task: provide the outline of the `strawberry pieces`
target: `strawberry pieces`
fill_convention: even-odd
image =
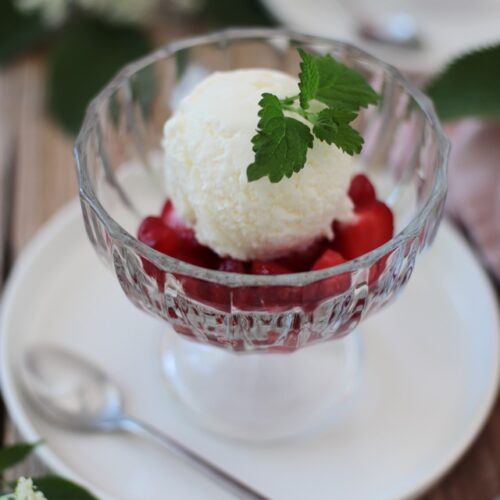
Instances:
[[[335,249],[343,255],[345,259],[350,260],[358,257],[377,248],[392,238],[394,228],[393,215],[391,210],[382,201],[375,201],[369,204],[356,207],[354,212],[356,219],[352,222],[342,222],[336,221],[334,224],[335,237],[334,244]]]
[[[175,257],[188,263],[201,267],[212,269],[217,268],[219,261],[219,257],[207,247],[199,243],[192,228],[188,227],[177,215],[173,207],[172,203],[168,200],[163,207],[161,215],[161,220],[165,226],[177,234],[178,242],[178,248]]]
[[[316,302],[321,301],[342,293],[350,288],[351,279],[349,273],[343,273],[318,282],[312,283],[305,288],[304,293],[304,298],[309,302]],[[314,264],[311,270],[314,271],[330,268],[346,262],[343,256],[339,253],[331,249],[327,249]]]
[[[373,185],[366,175],[362,174],[356,174],[351,181],[350,187],[348,193],[349,196],[353,202],[356,208],[357,207],[370,204],[376,200],[376,194],[375,189]]]
[[[157,217],[146,217],[141,224],[138,231],[138,239],[142,242],[158,251],[171,256],[175,256],[179,249],[179,239],[176,232],[172,229],[164,225],[161,219]]]
[[[251,274],[258,275],[272,275],[287,274],[292,271],[284,265],[276,262],[270,261],[260,261],[256,260],[251,262]]]
[[[305,272],[309,271],[314,263],[322,254],[328,246],[329,242],[326,238],[322,238],[315,241],[306,247],[299,250],[295,250],[291,252],[284,257],[277,259],[278,263],[283,265],[291,271],[289,272]]]
[[[223,258],[220,262],[217,268],[220,271],[237,273],[244,274],[246,273],[246,266],[244,262],[237,260],[229,258]]]
[[[345,263],[346,261],[343,256],[339,253],[331,249],[327,249],[316,261],[310,270],[313,271],[324,269]]]

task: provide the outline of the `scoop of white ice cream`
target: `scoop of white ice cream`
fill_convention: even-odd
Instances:
[[[263,92],[270,92],[281,98],[298,94],[298,82],[285,73],[262,69],[251,69],[214,73],[201,82],[193,91],[182,100],[177,111],[165,124],[164,135],[166,191],[179,216],[192,226],[199,241],[221,255],[243,260],[276,258],[298,248],[306,246],[320,236],[333,237],[331,225],[333,219],[344,219],[352,215],[352,205],[347,192],[353,169],[352,158],[334,146],[315,140],[314,147],[308,151],[306,166],[300,172],[273,185],[266,177],[253,182],[247,181],[246,168],[254,159],[251,141],[258,124],[259,101]]]

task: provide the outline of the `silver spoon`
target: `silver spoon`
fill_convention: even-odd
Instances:
[[[359,20],[357,28],[359,33],[363,38],[386,44],[409,49],[418,49],[422,47],[422,41],[419,34],[417,24],[413,17],[404,13],[399,14],[392,14],[382,22],[375,22],[367,19]]]
[[[29,349],[23,357],[20,371],[23,388],[33,406],[46,418],[53,422],[77,431],[95,431],[108,432],[121,430],[130,432],[148,438],[157,443],[242,499],[263,500],[267,498],[241,482],[172,438],[159,431],[148,424],[126,415],[122,408],[122,397],[118,388],[108,376],[93,365],[74,354],[57,347],[48,345],[38,345]]]

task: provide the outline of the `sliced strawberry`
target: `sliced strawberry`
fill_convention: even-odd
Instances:
[[[242,274],[246,273],[246,267],[244,262],[237,260],[229,258],[225,258],[220,261],[217,269],[220,271],[238,273]]]
[[[314,282],[304,288],[304,298],[308,303],[321,301],[342,293],[349,289],[351,281],[349,273],[342,273],[342,274],[325,279],[319,282]],[[310,270],[315,271],[330,268],[346,262],[343,256],[339,253],[331,249],[327,249],[315,263]]]
[[[366,175],[362,174],[356,174],[351,181],[350,187],[348,193],[349,196],[353,202],[356,207],[366,205],[371,203],[376,200],[376,194],[375,189],[373,185]]]
[[[353,259],[373,250],[386,242],[392,238],[394,229],[393,216],[392,212],[383,202],[375,201],[370,204],[361,206],[355,208],[354,212],[356,220],[352,222],[342,222],[336,221],[334,224],[335,237],[334,242],[334,248],[340,252],[347,260]]]
[[[277,259],[278,263],[283,265],[293,272],[305,272],[309,270],[313,264],[322,254],[328,246],[329,241],[325,238],[322,238],[315,241],[305,248],[300,250],[296,250],[291,252],[284,257]]]
[[[287,286],[256,286],[254,287],[242,287],[234,289],[233,304],[238,308],[244,310],[253,310],[282,311],[291,308],[300,302],[298,295],[299,288]],[[283,265],[274,261],[257,261],[251,261],[250,273],[256,275],[275,275],[291,273],[290,269]]]
[[[138,239],[142,242],[158,251],[171,256],[175,256],[181,246],[176,232],[172,229],[164,225],[161,219],[157,217],[146,217],[141,224],[138,231]]]
[[[216,309],[228,312],[230,309],[230,291],[229,287],[211,282],[192,277],[182,276],[180,278],[185,292],[191,299],[209,306]]]
[[[251,262],[251,274],[258,275],[275,275],[291,273],[291,270],[284,265],[276,262],[270,261],[260,261],[256,260]]]
[[[167,201],[162,210],[161,219],[165,225],[176,233],[179,243],[175,257],[191,264],[211,269],[215,269],[219,264],[219,258],[212,250],[198,242],[193,229],[187,226],[183,220],[176,215],[175,210],[171,202]]]
[[[328,268],[333,267],[346,262],[343,256],[339,253],[331,249],[327,249],[316,261],[312,267],[310,271],[314,271]]]

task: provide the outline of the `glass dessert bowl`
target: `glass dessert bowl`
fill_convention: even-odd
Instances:
[[[113,269],[124,292],[135,305],[171,325],[162,348],[162,367],[170,388],[202,425],[228,436],[251,439],[278,439],[321,427],[352,400],[362,372],[362,338],[357,327],[366,317],[390,303],[408,282],[418,254],[432,242],[440,222],[445,201],[448,145],[430,101],[395,69],[348,44],[278,30],[250,29],[225,31],[169,44],[148,56],[125,67],[91,103],[75,147],[82,211],[88,236],[100,256]],[[357,169],[367,174],[377,187],[378,197],[390,207],[395,217],[395,236],[376,249],[340,265],[316,271],[260,276],[203,268],[156,251],[134,237],[143,218],[160,212],[165,200],[162,160],[163,126],[181,100],[199,81],[213,72],[245,68],[270,68],[297,75],[300,61],[296,47],[320,54],[327,53],[361,72],[381,96],[379,104],[362,110],[354,125],[365,138],[365,146],[357,162]]]

